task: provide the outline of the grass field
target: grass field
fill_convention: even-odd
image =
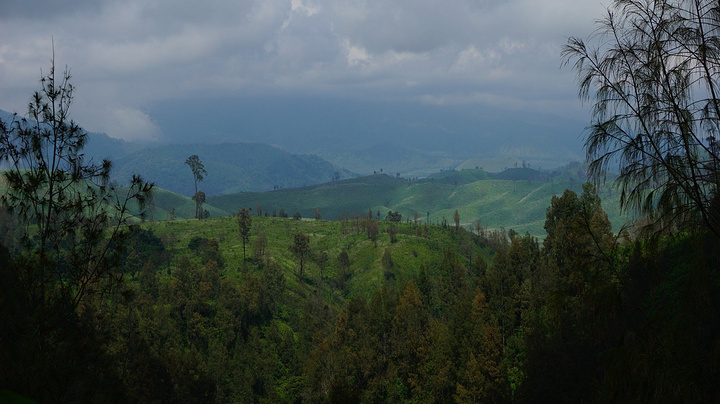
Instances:
[[[259,217],[253,216],[250,242],[246,245],[247,262],[243,265],[243,246],[239,235],[236,217],[228,216],[204,220],[183,220],[156,222],[142,224],[161,238],[177,259],[185,257],[195,260],[200,259],[187,246],[194,237],[200,237],[217,240],[225,263],[225,274],[240,276],[256,267],[258,262],[252,259],[252,246],[259,234],[264,234],[267,239],[267,256],[284,272],[289,290],[302,290],[310,288],[327,296],[330,301],[348,298],[356,295],[367,297],[382,283],[386,275],[381,260],[386,249],[390,254],[394,263],[391,272],[397,283],[417,276],[419,268],[425,267],[431,275],[437,270],[446,249],[457,246],[461,243],[469,244],[469,233],[461,231],[459,237],[453,229],[436,226],[426,226],[403,223],[394,225],[398,232],[396,242],[392,243],[387,231],[392,224],[380,221],[376,243],[372,242],[363,229],[358,230],[354,221],[297,220],[287,218]],[[310,236],[311,258],[306,261],[305,279],[301,284],[298,274],[299,262],[290,249],[294,236],[298,231]],[[338,287],[338,256],[343,249],[347,251],[350,261],[348,271],[350,275],[344,289]],[[317,257],[320,252],[327,252],[328,260],[321,278]],[[481,254],[486,260],[490,259],[488,249],[473,245],[472,250],[474,256]],[[468,265],[467,257],[460,257]]]

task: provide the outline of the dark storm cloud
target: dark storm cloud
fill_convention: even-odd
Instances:
[[[90,128],[125,138],[157,138],[161,134],[144,107],[151,103],[195,97],[310,93],[321,96],[358,97],[442,104],[474,103],[563,114],[578,109],[572,72],[559,69],[559,51],[567,36],[587,34],[604,8],[594,1],[560,0],[384,0],[310,0],[144,1],[42,1],[0,1],[0,92],[7,104],[0,105],[2,109],[21,109],[36,84],[41,68],[47,68],[52,37],[59,65],[70,65],[78,91],[75,114]]]
[[[92,12],[96,12],[102,9],[109,0],[57,0],[53,1],[41,0],[3,0],[0,4],[0,21],[20,19],[45,20],[51,20],[63,15],[73,14],[81,10],[83,13]]]

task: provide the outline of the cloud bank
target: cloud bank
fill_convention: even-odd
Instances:
[[[43,70],[49,66],[52,37],[58,64],[71,66],[77,93],[74,117],[88,129],[127,139],[160,140],[162,133],[145,111],[148,105],[165,101],[207,97],[301,95],[388,100],[448,105],[473,103],[562,115],[582,113],[571,69],[560,69],[560,50],[568,36],[586,36],[593,30],[592,20],[602,16],[604,5],[593,1],[561,0],[389,0],[380,2],[367,0],[218,0],[205,2],[165,0],[94,1],[6,0],[0,3],[0,92],[3,96],[1,108],[22,112]]]

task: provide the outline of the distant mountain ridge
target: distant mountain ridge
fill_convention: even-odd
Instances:
[[[218,142],[232,139],[276,145],[293,153],[313,153],[317,150],[343,151],[350,152],[390,143],[409,150],[444,153],[448,156],[462,160],[510,153],[524,160],[528,150],[533,154],[541,152],[554,155],[563,164],[581,157],[582,143],[579,137],[587,123],[583,118],[565,118],[536,111],[510,111],[486,105],[468,104],[445,104],[366,100],[343,98],[326,98],[306,95],[282,97],[269,95],[265,97],[228,97],[165,101],[150,105],[148,111],[165,134],[171,134],[179,142],[193,142],[198,133],[207,133],[208,142]],[[352,169],[349,164],[338,164]]]
[[[133,173],[137,173],[166,189],[184,195],[192,195],[194,191],[193,177],[185,161],[192,154],[198,155],[208,173],[198,187],[208,195],[216,195],[240,192],[256,192],[272,190],[276,188],[292,188],[321,183],[330,181],[336,171],[344,178],[354,175],[316,156],[291,154],[271,146],[254,143],[226,143],[222,144],[169,145],[150,148],[129,154],[115,161],[114,177],[121,181],[127,181]]]
[[[393,142],[388,141],[363,148],[346,149],[329,147],[316,150],[313,154],[351,171],[365,175],[381,171],[393,175],[399,173],[404,177],[424,177],[441,170],[454,168],[464,161],[457,157],[453,157],[451,153],[439,151],[429,151],[414,149],[398,145]]]
[[[381,171],[392,175],[398,173],[403,177],[414,178],[423,178],[438,172],[453,169],[459,170],[466,169],[481,168],[488,172],[499,173],[509,168],[526,167],[550,169],[556,168],[575,160],[582,160],[582,156],[573,154],[553,152],[531,145],[504,149],[498,154],[491,157],[484,157],[462,158],[468,153],[455,153],[441,150],[429,151],[398,144],[392,141],[387,141],[367,147],[346,149],[341,147],[326,147],[315,150],[313,154],[356,173],[367,175]]]
[[[588,122],[581,117],[561,117],[536,111],[510,111],[488,105],[468,104],[444,104],[340,98],[327,98],[309,95],[295,96],[269,96],[228,97],[165,101],[148,106],[148,111],[160,129],[177,143],[192,143],[201,132],[209,143],[236,140],[274,145],[292,153],[311,153],[358,174],[366,175],[381,171],[408,177],[423,177],[443,169],[457,168],[469,159],[493,159],[498,156],[510,156],[510,161],[475,162],[463,168],[483,167],[488,171],[497,171],[526,162],[530,167],[548,169],[584,159],[581,135]]]
[[[256,192],[272,190],[278,188],[294,188],[331,181],[336,171],[343,178],[355,176],[352,172],[343,169],[315,155],[302,155],[292,154],[275,147],[257,143],[187,144],[165,145],[123,141],[101,133],[88,132],[88,140],[83,152],[87,157],[96,160],[107,158],[113,162],[112,179],[122,184],[127,182],[133,174],[140,174],[144,179],[154,182],[158,187],[186,196],[192,196],[194,192],[193,178],[190,169],[183,163],[191,154],[198,154],[208,173],[199,188],[208,195],[242,192]],[[0,110],[0,119],[9,122],[15,118],[13,114]]]

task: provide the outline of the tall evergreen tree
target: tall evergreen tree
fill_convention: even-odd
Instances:
[[[198,182],[202,182],[207,173],[198,155],[191,155],[186,159],[185,164],[189,166],[191,170],[193,176],[195,192],[193,196],[193,200],[195,200],[196,204],[195,218],[197,219],[201,218],[202,211],[201,208],[202,205],[205,201],[205,194],[199,195],[198,186]]]
[[[105,356],[100,349],[99,335],[93,325],[96,319],[91,302],[94,295],[115,290],[121,279],[118,269],[125,235],[124,231],[133,210],[142,216],[148,203],[152,201],[153,184],[144,182],[139,176],[133,176],[130,187],[121,192],[109,184],[111,161],[103,160],[99,165],[87,160],[82,152],[88,136],[70,117],[74,89],[68,69],[61,74],[55,73],[54,56],[49,73],[41,77],[41,89],[35,92],[29,104],[27,117],[7,123],[0,121],[0,161],[10,167],[3,174],[5,191],[0,199],[3,208],[13,213],[18,220],[24,235],[18,244],[21,248],[12,260],[7,257],[5,249],[0,246],[0,304],[3,310],[0,362],[6,364],[0,372],[0,385],[31,396],[41,401],[75,400],[104,401],[98,385],[112,375],[95,373],[92,365],[104,366]]]
[[[299,267],[299,278],[302,280],[304,276],[304,263],[306,258],[310,252],[310,237],[301,232],[299,232],[294,235],[294,239],[293,243],[290,247],[291,251],[298,257],[300,266]]]
[[[252,219],[250,213],[248,209],[242,208],[238,213],[237,219],[239,232],[243,245],[243,261],[247,260],[246,259],[246,243],[249,242],[250,233],[252,225]]]

